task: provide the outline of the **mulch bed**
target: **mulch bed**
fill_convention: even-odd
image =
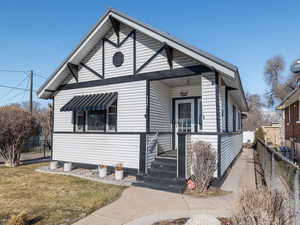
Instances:
[[[178,219],[172,220],[168,220],[157,222],[151,225],[184,225],[188,220],[188,218],[180,218]],[[221,222],[222,225],[230,225],[232,224],[230,219],[226,218],[218,218]]]
[[[232,192],[225,191],[219,188],[213,187],[210,188],[206,191],[205,192],[201,192],[196,190],[185,190],[184,194],[185,194],[197,197],[210,197],[221,196],[226,195],[232,193]]]

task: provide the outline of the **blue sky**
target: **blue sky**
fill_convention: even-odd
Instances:
[[[141,21],[170,34],[238,66],[240,71],[245,91],[253,93],[263,94],[266,88],[263,78],[264,63],[269,58],[280,53],[285,58],[287,65],[300,56],[300,1],[242,1],[238,0],[232,1],[167,0],[136,1],[132,0],[90,0],[86,1],[72,0],[53,0],[49,1],[35,0],[22,1],[18,0],[1,1],[0,18],[0,70],[28,70],[33,69],[36,73],[45,77],[49,76],[104,13],[108,8],[113,7]],[[21,91],[12,91],[8,93],[9,89],[0,88],[0,105],[27,100],[28,94]],[[10,73],[6,72],[0,72],[0,85],[7,85],[16,86],[25,78],[26,74],[21,72]],[[44,79],[35,75],[34,89],[38,89]],[[19,86],[25,88],[26,80]]]

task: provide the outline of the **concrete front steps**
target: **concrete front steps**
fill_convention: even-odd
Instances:
[[[160,158],[156,158],[152,163],[150,168],[147,170],[147,174],[138,174],[136,175],[137,181],[132,184],[135,186],[144,187],[153,189],[157,190],[161,190],[170,192],[181,193],[184,191],[185,185],[185,180],[180,180],[176,178],[177,174],[177,160],[175,159]]]

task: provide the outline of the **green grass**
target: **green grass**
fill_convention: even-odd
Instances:
[[[25,210],[28,212],[28,216],[33,222],[33,224],[41,225],[48,224],[70,224],[117,199],[121,194],[125,187],[110,185],[86,180],[78,178],[60,175],[55,175],[36,172],[33,169],[47,165],[45,164],[38,164],[13,168],[0,167],[0,224],[5,224],[8,219],[17,214]]]

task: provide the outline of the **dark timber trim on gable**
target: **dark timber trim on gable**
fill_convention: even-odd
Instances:
[[[174,69],[173,68],[173,48],[169,47],[171,46],[166,45],[165,48],[166,53],[168,61],[169,67],[170,65],[170,70]]]
[[[78,65],[76,65],[72,63],[68,62],[67,65],[68,68],[71,74],[74,78],[76,81],[77,84],[78,82]]]
[[[85,64],[81,62],[80,65],[87,69],[88,70],[92,73],[99,77],[99,78],[104,79],[104,76],[98,73],[94,70]]]
[[[102,39],[102,74],[104,78],[105,76],[105,41],[106,40]]]
[[[136,74],[136,30],[134,30],[133,35],[133,74]]]
[[[142,73],[135,76],[130,75],[110,78],[105,79],[101,80],[96,80],[70,84],[62,85],[57,89],[59,90],[64,90],[82,88],[92,87],[113,84],[131,82],[139,81],[144,80],[160,80],[164,79],[180,77],[193,76],[199,76],[204,73],[212,72],[213,71],[209,68],[205,66],[201,65],[197,65],[197,66],[186,67],[184,68],[180,68],[172,70],[165,70],[152,72]]]
[[[120,40],[120,22],[114,18],[110,15],[109,18],[112,25],[114,31],[117,37],[117,40],[119,46]]]
[[[138,73],[150,63],[153,59],[165,49],[166,45],[163,45],[162,47],[157,50],[157,52],[156,52],[143,64],[136,70],[136,73]]]
[[[137,73],[136,72],[136,30],[134,29],[130,32],[129,32],[127,36],[120,42],[120,39],[119,35],[117,36],[118,38],[117,43],[115,43],[112,41],[104,37],[102,40],[102,71],[103,77],[104,79],[105,69],[105,49],[104,51],[105,46],[105,42],[106,42],[110,44],[116,48],[120,48],[128,39],[130,37],[134,38],[133,39],[133,74]],[[121,31],[119,29],[118,33]],[[115,20],[114,17],[113,20]]]

